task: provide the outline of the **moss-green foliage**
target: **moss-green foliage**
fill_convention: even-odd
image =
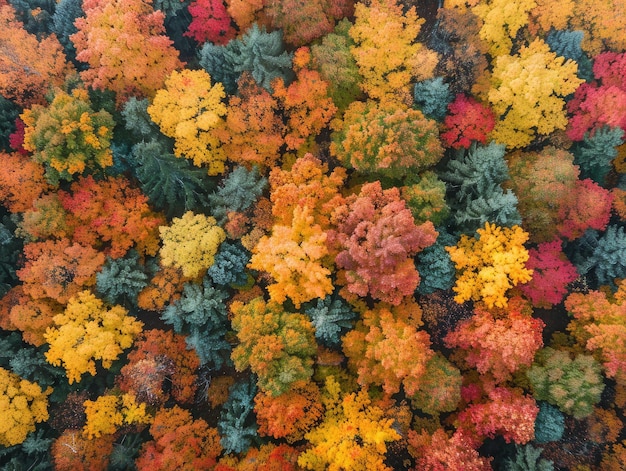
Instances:
[[[328,95],[332,98],[335,105],[341,110],[345,109],[349,104],[362,95],[359,85],[361,77],[355,60],[349,49],[355,45],[348,32],[352,25],[349,20],[345,18],[336,24],[334,32],[324,36],[320,42],[312,45],[311,50],[314,67],[329,84]]]
[[[531,385],[536,400],[543,400],[555,405],[563,412],[579,419],[587,416],[593,412],[593,406],[599,402],[604,386],[600,363],[593,356],[580,354],[572,358],[568,352],[547,347],[538,352],[534,363],[526,373]]]
[[[403,198],[406,202],[414,218],[416,224],[420,224],[430,220],[436,226],[442,225],[451,213],[445,198],[446,192],[446,186],[444,182],[438,178],[437,174],[433,171],[426,171],[418,175],[409,174],[404,182],[405,186],[401,188]]]
[[[159,141],[151,140],[152,141],[137,143],[132,150],[132,158],[136,164],[134,170],[143,192],[149,197],[150,201],[155,208],[163,211],[169,217],[179,217],[188,211],[195,211],[207,205],[209,190],[213,187],[213,183],[207,175],[206,170],[196,167],[187,159],[178,158]]]
[[[450,412],[456,409],[461,399],[461,390],[462,378],[460,370],[444,357],[441,353],[437,352],[428,361],[426,365],[426,370],[423,379],[417,392],[410,397],[413,406],[429,414],[435,415],[444,412]]]

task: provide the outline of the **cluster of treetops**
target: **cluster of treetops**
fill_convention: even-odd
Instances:
[[[433,470],[623,470],[626,453],[626,135],[626,0],[605,0],[419,0],[0,0],[0,465],[2,470]]]

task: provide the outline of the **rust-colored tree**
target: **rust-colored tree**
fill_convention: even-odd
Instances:
[[[328,94],[328,83],[324,81],[318,72],[310,68],[311,57],[309,47],[302,47],[295,51],[293,59],[293,68],[297,78],[287,86],[280,77],[272,81],[273,93],[283,111],[287,125],[287,131],[285,137],[285,142],[289,150],[300,150],[304,146],[307,151],[313,144],[312,140],[329,124],[337,109]]]
[[[35,299],[50,298],[62,304],[66,304],[72,296],[76,295],[84,289],[94,286],[96,281],[96,273],[105,262],[105,255],[95,249],[71,242],[66,238],[29,243],[24,246],[25,266],[17,271],[17,275],[23,283],[24,292]]]
[[[132,187],[129,181],[123,176],[97,180],[90,176],[72,183],[70,192],[58,191],[60,202],[67,213],[66,222],[73,241],[94,247],[112,258],[123,257],[132,247],[143,255],[155,255],[159,249],[159,227],[165,223],[165,218],[160,214],[153,212],[148,203],[148,198],[137,188]]]
[[[297,159],[288,171],[277,167],[271,170],[269,178],[270,190],[270,199],[272,203],[272,214],[274,215],[276,224],[291,225],[296,207],[308,207],[315,223],[325,230],[331,228],[330,215],[337,206],[343,203],[341,191],[347,176],[344,167],[335,167],[330,174],[328,165],[312,154],[308,153],[303,157]]]
[[[34,104],[46,104],[45,96],[49,89],[63,85],[65,80],[74,70],[71,64],[67,62],[61,45],[54,35],[48,36],[40,40],[33,34],[28,33],[16,18],[14,8],[5,2],[0,7],[0,95],[13,101],[23,107],[28,107]]]
[[[279,112],[279,106],[277,100],[264,88],[257,84],[249,72],[243,72],[238,82],[238,94],[229,98],[228,112],[223,126],[218,127],[215,131],[222,143],[223,149],[229,160],[249,167],[256,165],[263,169],[275,167],[280,155],[280,150],[284,142],[286,127]]]
[[[34,201],[51,188],[44,176],[44,167],[30,159],[18,153],[0,153],[0,158],[3,164],[0,167],[0,203],[13,213],[24,212],[31,208]]]
[[[172,397],[178,403],[191,403],[194,399],[197,386],[195,373],[200,364],[199,360],[194,350],[188,350],[186,346],[185,337],[168,330],[151,329],[143,332],[128,355],[128,363],[122,368],[119,383],[121,391],[132,392],[139,401],[154,405],[162,405]]]
[[[272,26],[282,30],[286,42],[295,46],[300,46],[306,44],[329,33],[333,30],[336,21],[342,18],[351,16],[354,10],[354,0],[315,0],[303,2],[298,0],[279,0],[266,3],[264,11],[271,21]]]
[[[255,398],[255,413],[259,427],[259,434],[277,439],[284,438],[289,443],[293,443],[302,439],[307,432],[320,420],[323,414],[320,391],[316,384],[312,382],[306,383],[296,383],[286,392],[275,397],[262,391],[258,392]]]
[[[419,306],[415,304],[411,314],[401,309],[392,309],[382,306],[365,312],[354,330],[349,331],[343,338],[343,350],[349,360],[349,366],[357,373],[359,384],[365,388],[373,384],[381,385],[385,393],[390,395],[399,392],[401,385],[408,396],[415,394],[419,389],[427,369],[427,362],[433,355],[428,334],[424,331],[417,330],[415,316],[419,317],[421,313]]]
[[[473,317],[457,325],[456,329],[448,334],[445,339],[446,345],[450,348],[456,347],[462,350],[463,357],[469,365],[476,368],[481,375],[490,374],[498,384],[512,379],[512,375],[521,368],[530,366],[533,361],[535,353],[543,346],[542,333],[544,325],[543,321],[532,317],[532,309],[526,300],[518,297],[510,300],[506,309],[496,310],[490,310],[477,306]]]
[[[168,471],[172,470],[193,471],[200,469],[212,470],[222,450],[217,429],[209,426],[205,420],[193,418],[190,412],[177,406],[170,408],[162,408],[157,411],[150,429],[153,440],[145,443],[142,447],[140,454],[135,463],[139,471]]]

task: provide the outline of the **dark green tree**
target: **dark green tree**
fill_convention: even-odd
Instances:
[[[221,438],[221,444],[224,449],[225,453],[243,453],[258,440],[258,436],[257,432],[258,428],[254,411],[254,397],[256,396],[257,390],[253,376],[251,379],[236,383],[229,388],[229,396],[221,411],[218,423],[218,428]]]
[[[101,297],[110,304],[121,304],[125,306],[136,305],[137,296],[140,291],[148,285],[148,276],[143,265],[140,260],[139,255],[135,250],[131,250],[122,258],[115,258],[107,257],[107,260],[101,270],[96,275],[96,290]]]
[[[437,120],[441,122],[447,113],[448,104],[453,100],[454,96],[450,90],[449,84],[445,82],[442,77],[437,77],[414,84],[414,106],[422,111],[426,117]]]
[[[226,45],[225,59],[232,64],[235,72],[239,74],[245,71],[249,71],[257,83],[270,92],[272,91],[271,82],[276,78],[282,78],[286,84],[290,83],[293,77],[292,64],[292,54],[286,51],[282,38],[282,33],[279,29],[268,33],[264,26],[260,28],[255,22],[240,38],[233,40]]]
[[[304,313],[309,316],[315,330],[315,338],[329,347],[339,346],[341,342],[341,337],[346,331],[354,326],[354,321],[357,315],[343,299],[335,294],[304,304]]]
[[[169,217],[179,217],[187,211],[196,211],[205,206],[208,200],[207,190],[214,186],[213,182],[207,174],[206,170],[195,166],[187,159],[178,158],[171,152],[158,140],[138,143],[132,148],[132,160],[135,164],[134,171],[142,190],[148,197],[155,208],[162,211]]]
[[[187,348],[194,348],[203,366],[208,365],[217,370],[230,361],[230,353],[231,347],[225,337],[230,327],[224,302],[228,297],[228,293],[214,287],[211,283],[210,278],[206,276],[201,284],[191,282],[184,284],[182,297],[165,308],[161,318],[164,322],[173,326],[176,333],[186,335]]]
[[[449,199],[455,225],[461,232],[472,233],[487,222],[493,223],[499,226],[509,226],[521,224],[521,218],[517,208],[517,198],[510,189],[504,191],[500,184],[509,178],[508,168],[504,158],[505,146],[494,142],[484,147],[475,143],[466,151],[460,148],[454,157],[447,163],[447,170],[440,177],[448,183]]]
[[[268,183],[267,179],[259,173],[258,168],[254,167],[249,170],[242,166],[238,166],[224,178],[216,192],[209,195],[210,210],[212,214],[221,225],[226,219],[228,212],[235,211],[243,211],[250,207],[264,191]]]

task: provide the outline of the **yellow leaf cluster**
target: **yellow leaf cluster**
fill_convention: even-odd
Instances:
[[[44,392],[38,384],[30,382],[7,370],[0,367],[0,446],[8,447],[22,443],[30,432],[35,431],[35,423],[46,421],[48,417],[48,396],[53,391],[50,387]]]
[[[128,311],[121,306],[116,305],[109,308],[99,299],[89,291],[83,291],[70,299],[64,312],[53,317],[55,326],[47,329],[44,337],[49,344],[49,349],[45,354],[47,361],[55,366],[62,365],[65,369],[70,384],[81,379],[81,375],[88,372],[92,375],[96,374],[95,360],[101,360],[103,368],[110,368],[112,364],[124,350],[131,346],[136,336],[142,331],[143,323],[127,315]]]
[[[516,56],[502,55],[495,58],[490,90],[488,90],[487,98],[498,119],[495,127],[491,134],[492,138],[510,148],[518,148],[526,146],[538,135],[546,135],[556,130],[564,130],[569,122],[565,112],[565,102],[564,97],[574,92],[583,81],[577,77],[577,66],[575,62],[556,55],[543,40],[537,38],[530,45],[522,47]]]
[[[503,228],[487,222],[484,228],[477,230],[478,238],[463,235],[457,245],[446,248],[457,271],[457,280],[453,289],[456,294],[455,301],[460,304],[468,300],[483,301],[488,308],[499,307],[506,307],[508,302],[506,292],[511,288],[519,283],[526,283],[531,280],[533,271],[525,268],[525,263],[529,257],[528,251],[523,245],[528,239],[528,234],[520,227],[516,225],[510,228]]]
[[[218,226],[215,218],[188,211],[179,218],[173,218],[171,226],[163,226],[159,228],[162,244],[160,252],[161,262],[164,267],[174,266],[181,269],[185,277],[194,278],[198,276],[212,265],[219,246],[226,238],[226,234],[222,228]]]
[[[296,206],[293,211],[292,226],[280,225],[274,225],[271,236],[263,236],[256,246],[248,267],[255,270],[261,270],[269,273],[276,282],[268,286],[268,291],[272,300],[282,304],[288,296],[293,302],[297,310],[302,303],[317,298],[323,298],[334,291],[330,277],[331,273],[324,260],[328,253],[326,242],[326,234],[319,225],[314,223],[314,219],[308,207]]]
[[[357,2],[355,10],[355,21],[348,34],[355,42],[355,46],[350,49],[354,57],[363,80],[361,84],[362,89],[373,99],[381,100],[385,98],[394,101],[399,100],[408,104],[412,101],[409,86],[411,82],[432,78],[438,58],[437,53],[428,49],[420,43],[414,42],[425,20],[417,16],[414,6],[403,13],[401,8],[395,0],[373,0],[369,2]]]
[[[192,70],[186,69],[180,72],[174,70],[165,83],[165,88],[158,91],[152,103],[147,110],[151,118],[160,128],[162,133],[175,140],[174,152],[176,156],[191,159],[196,166],[207,165],[209,175],[223,174],[226,155],[214,130],[223,124],[227,109],[222,100],[226,96],[222,83],[211,86],[211,76],[203,70]]]
[[[529,13],[536,5],[535,0],[484,0],[472,8],[472,12],[483,20],[483,25],[480,30],[479,34],[482,39],[487,41],[490,47],[489,51],[492,57],[510,53],[512,46],[512,38],[515,38],[519,30],[528,23]]]
[[[367,392],[363,390],[341,396],[339,386],[332,376],[328,376],[325,403],[327,410],[323,422],[304,436],[313,445],[298,457],[298,465],[304,468],[319,471],[327,470],[332,471],[375,471],[392,470],[384,462],[388,442],[400,439],[400,435],[392,427],[394,420],[385,416],[384,411],[376,406],[372,405]]]
[[[84,403],[86,418],[86,423],[83,429],[83,434],[87,439],[98,438],[104,435],[115,433],[120,426],[125,425],[151,424],[154,418],[146,412],[146,403],[137,403],[134,395],[125,393],[120,396],[109,394],[99,396],[95,401],[87,400]]]

